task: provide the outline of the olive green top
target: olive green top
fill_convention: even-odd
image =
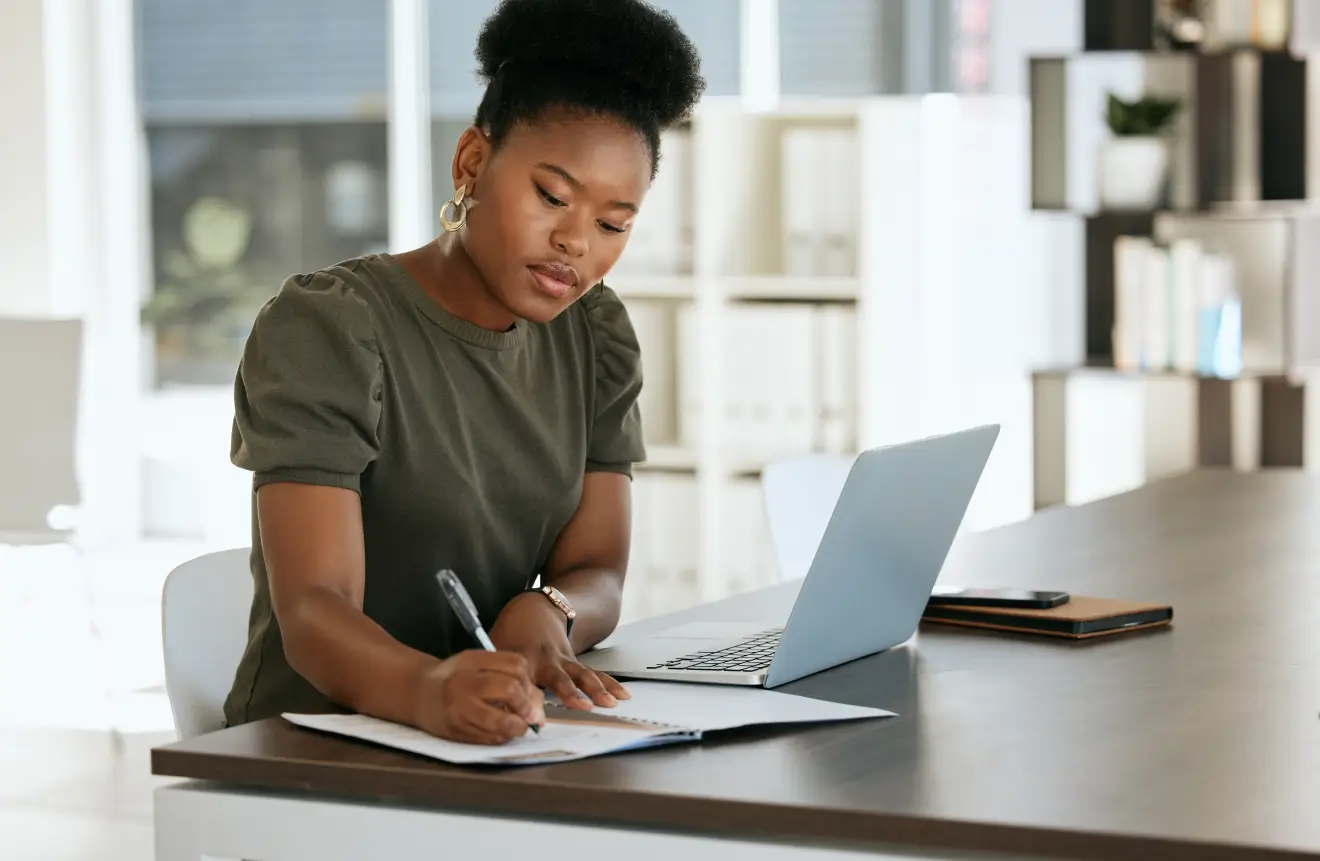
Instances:
[[[642,381],[638,342],[624,305],[613,291],[600,284],[547,325],[520,321],[509,331],[487,331],[449,313],[424,292],[392,256],[371,255],[289,279],[258,314],[236,378],[232,461],[254,473],[252,574],[255,582],[249,640],[223,711],[230,726],[290,711],[327,710],[332,704],[289,666],[271,602],[255,512],[255,490],[269,482],[297,482],[349,489],[360,493],[366,558],[364,612],[400,642],[440,658],[474,646],[442,599],[434,574],[445,566],[459,573],[488,627],[506,602],[531,584],[578,504],[586,471],[612,471],[627,475],[644,456],[637,399]]]

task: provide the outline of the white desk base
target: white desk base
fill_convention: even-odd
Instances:
[[[674,833],[478,815],[244,790],[201,782],[181,782],[155,790],[156,861],[385,861],[435,861],[442,858],[530,858],[545,861],[615,858],[625,861],[860,861],[962,861],[970,856],[873,853],[682,835]],[[1001,855],[995,861],[1015,861]]]

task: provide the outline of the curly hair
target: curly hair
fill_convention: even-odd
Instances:
[[[642,135],[650,149],[653,178],[659,164],[660,132],[686,119],[705,89],[697,51],[672,16],[638,0],[504,0],[482,27],[475,50],[479,76],[487,86],[474,120],[497,148],[516,124],[534,122],[553,110],[592,116],[611,116],[626,123]]]

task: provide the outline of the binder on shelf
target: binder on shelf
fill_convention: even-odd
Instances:
[[[1167,247],[1145,237],[1121,236],[1114,241],[1115,317],[1112,345],[1114,367],[1127,371],[1165,372],[1170,370],[1216,377],[1232,377],[1241,372],[1241,309],[1236,282],[1236,268],[1231,255],[1209,251],[1196,239],[1176,239]]]
[[[677,275],[692,272],[694,239],[691,134],[684,130],[668,130],[661,137],[661,160],[665,168],[658,173],[647,194],[644,205],[631,225],[627,248],[612,270],[613,274],[627,277],[643,275]]]
[[[781,139],[781,197],[783,236],[783,273],[793,277],[853,277],[857,270],[857,244],[860,210],[856,181],[860,168],[857,134],[853,129],[811,126],[792,126],[783,131]]]
[[[727,456],[740,462],[761,461],[813,451],[850,452],[855,443],[856,391],[856,362],[855,310],[849,307],[797,305],[751,305],[731,307],[726,313],[727,334],[720,341],[724,355],[726,403],[720,417]],[[701,401],[702,370],[696,350],[695,313],[686,307],[678,312],[679,345],[678,374],[679,434],[682,444],[696,447],[702,433],[705,406]]]

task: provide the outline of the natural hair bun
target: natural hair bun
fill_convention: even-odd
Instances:
[[[506,64],[524,73],[589,75],[605,86],[617,86],[627,91],[633,104],[645,110],[662,128],[686,119],[705,87],[697,52],[672,16],[638,0],[503,0],[481,29],[475,52],[480,75],[488,85]]]

